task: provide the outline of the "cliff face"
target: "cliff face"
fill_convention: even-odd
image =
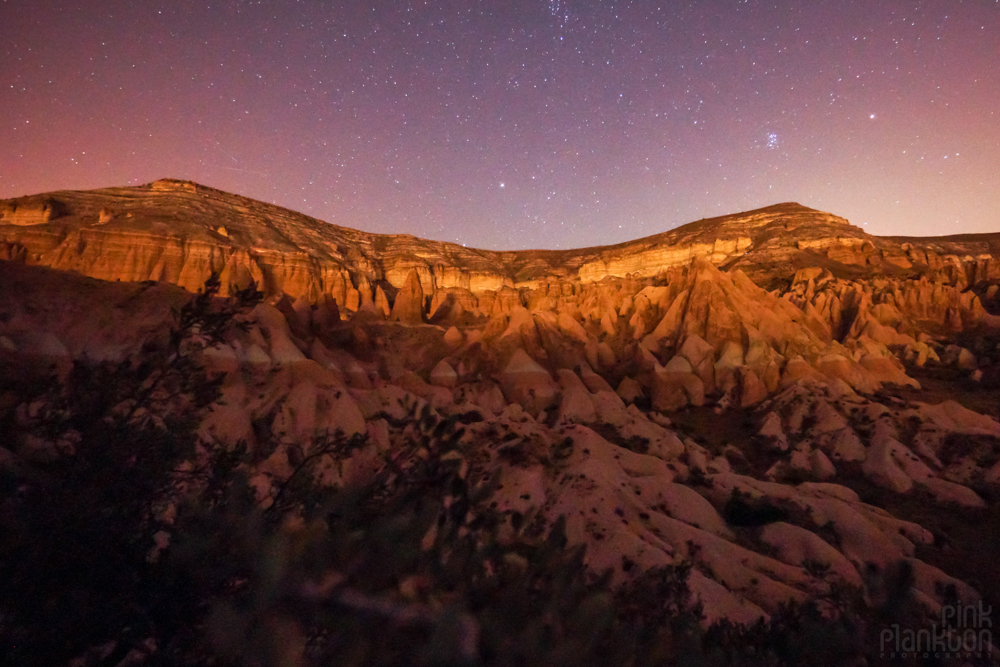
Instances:
[[[0,202],[0,258],[71,271],[106,280],[165,281],[195,291],[212,271],[222,274],[224,292],[254,280],[272,297],[284,293],[316,304],[328,297],[336,300],[345,317],[372,301],[380,285],[391,301],[414,270],[429,301],[439,293],[466,293],[465,302],[491,304],[505,287],[523,291],[558,282],[595,283],[607,277],[652,277],[701,256],[723,268],[739,268],[762,284],[785,275],[788,267],[820,265],[843,277],[865,273],[899,274],[917,272],[960,289],[1000,277],[996,259],[1000,238],[993,235],[938,240],[874,238],[840,218],[795,204],[782,204],[751,212],[696,222],[665,233],[613,246],[563,251],[492,252],[402,235],[377,235],[332,225],[277,207],[191,183],[166,179],[145,186],[77,192],[66,191]]]

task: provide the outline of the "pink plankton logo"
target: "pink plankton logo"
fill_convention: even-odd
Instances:
[[[919,629],[905,628],[895,623],[880,632],[880,657],[891,659],[937,658],[952,659],[957,658],[964,659],[985,658],[991,656],[993,652],[991,605],[984,608],[981,600],[977,605],[946,605],[942,607],[940,621]]]

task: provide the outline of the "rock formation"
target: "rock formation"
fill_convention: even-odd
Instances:
[[[434,310],[423,314],[431,318],[443,302],[460,303],[463,311],[485,316],[510,305],[512,297],[527,306],[530,293],[543,306],[576,295],[579,286],[609,278],[654,279],[672,267],[684,267],[697,257],[723,269],[739,268],[759,286],[771,289],[788,279],[789,267],[825,269],[841,278],[879,274],[888,279],[923,275],[930,285],[946,285],[961,291],[1000,279],[996,256],[1000,241],[996,235],[926,239],[881,238],[871,236],[841,218],[794,204],[782,204],[755,211],[695,222],[667,232],[615,246],[564,251],[491,252],[403,235],[390,236],[370,234],[321,222],[297,213],[185,181],[165,179],[143,186],[77,192],[63,191],[0,202],[0,257],[76,272],[106,280],[165,281],[196,291],[213,270],[224,275],[224,293],[253,278],[267,294],[306,298],[315,303],[325,295],[335,299],[345,317],[359,309],[364,291],[374,300],[380,284],[387,295],[401,288],[414,270]]]
[[[932,613],[955,596],[966,603],[999,593],[962,583],[972,573],[942,551],[942,537],[920,523],[931,515],[995,512],[1000,490],[1000,424],[995,392],[1000,383],[999,234],[909,240],[869,236],[843,219],[790,203],[699,222],[630,243],[571,251],[489,252],[404,236],[379,236],[322,223],[298,214],[187,182],[164,180],[147,186],[49,194],[0,203],[0,354],[7,374],[65,373],[78,359],[123,359],[163,332],[170,313],[216,271],[227,295],[254,283],[267,294],[242,331],[206,356],[209,367],[226,372],[222,400],[200,427],[208,442],[259,444],[264,428],[282,443],[275,451],[255,451],[254,487],[265,505],[292,471],[290,451],[333,429],[364,436],[366,447],[325,470],[324,481],[335,484],[370,465],[412,435],[408,421],[423,413],[467,422],[463,445],[482,468],[501,479],[492,501],[503,512],[551,523],[564,516],[570,542],[588,544],[588,565],[622,583],[641,569],[689,560],[697,564],[689,582],[709,618],[751,623],[792,601],[821,597],[840,585],[872,592],[875,580],[902,562],[913,572],[912,593]],[[0,448],[0,464],[33,455],[32,443],[10,442]],[[3,395],[4,420],[20,415],[17,395]],[[952,541],[947,548],[971,554],[976,546]],[[913,512],[915,499],[932,509]]]
[[[424,302],[424,297],[418,272],[414,269],[410,271],[405,282],[398,292],[390,316],[393,321],[399,321],[404,323],[417,324],[423,322]]]

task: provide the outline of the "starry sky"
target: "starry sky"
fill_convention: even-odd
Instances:
[[[461,0],[353,2],[323,0],[0,0],[0,199],[45,191],[146,183],[165,176],[186,179],[294,209],[329,222],[380,233],[403,233],[490,249],[565,248],[616,243],[667,230],[691,221],[792,200],[843,216],[871,233],[919,235],[1000,231],[1000,0],[770,0],[631,1],[619,0]]]

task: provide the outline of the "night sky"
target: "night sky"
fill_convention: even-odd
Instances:
[[[923,235],[1000,230],[1000,0],[936,0],[924,2],[707,0],[694,2],[584,0],[392,2],[244,1],[0,0],[0,198],[60,189],[86,189],[179,177],[288,207],[330,222],[375,232],[404,233],[489,249],[562,248],[609,244],[655,233],[700,219],[792,200],[846,217],[871,233]]]

